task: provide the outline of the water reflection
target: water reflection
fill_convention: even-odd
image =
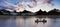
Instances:
[[[60,18],[54,17],[46,17],[34,16],[8,16],[4,17],[0,17],[0,27],[60,27]],[[39,22],[38,24],[34,22],[36,21],[35,20],[39,19],[37,20],[43,20],[44,19],[48,21],[44,24],[42,23],[44,22]]]

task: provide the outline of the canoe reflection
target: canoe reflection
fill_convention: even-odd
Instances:
[[[35,19],[35,23],[39,24],[37,23],[42,22],[44,24],[48,21],[44,19],[42,20],[37,19],[36,21]]]

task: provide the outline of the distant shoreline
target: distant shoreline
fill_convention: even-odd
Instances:
[[[4,15],[5,16],[60,16],[60,15],[30,15],[24,14],[26,15],[22,14],[24,15]],[[2,16],[3,16],[3,15],[2,15]]]
[[[24,17],[28,18],[32,17],[41,18],[55,18],[53,19],[58,18],[60,18],[60,15],[43,15],[31,16],[18,16],[6,15],[0,15],[0,18],[5,18],[16,17],[20,17],[24,18],[22,17],[26,18]]]
[[[1,16],[59,16],[60,18],[60,15],[0,15]]]

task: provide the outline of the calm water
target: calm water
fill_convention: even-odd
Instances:
[[[2,16],[4,17],[0,17],[0,27],[60,27],[60,18],[58,17],[46,17],[34,16],[4,16],[6,17]],[[35,23],[36,18],[37,19],[42,20],[44,19],[48,21],[44,24],[41,22],[37,23],[39,24]]]

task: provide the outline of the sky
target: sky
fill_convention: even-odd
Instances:
[[[4,9],[3,8],[8,10],[13,9],[11,10],[16,10],[18,12],[25,10],[32,11],[30,12],[35,12],[41,9],[43,11],[47,11],[47,12],[53,9],[54,8],[59,9],[60,11],[60,0],[0,0],[0,9]]]
[[[54,7],[58,9],[60,9],[60,0],[56,0],[52,1],[54,2]]]

